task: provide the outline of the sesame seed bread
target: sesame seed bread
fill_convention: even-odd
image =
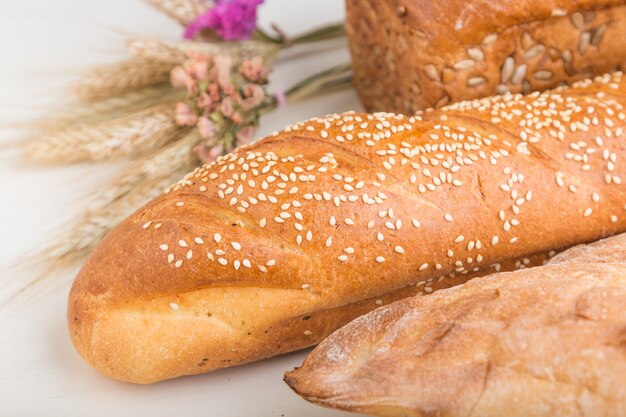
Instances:
[[[354,70],[354,83],[365,106],[370,111],[386,111],[410,113],[420,109],[442,106],[449,103],[506,93],[527,93],[546,89],[612,71],[626,69],[626,0],[450,0],[446,1],[414,0],[347,0],[347,16],[346,27]]]
[[[355,320],[326,339],[306,358],[302,367],[286,374],[285,381],[305,399],[326,406],[381,416],[580,417],[622,417],[626,415],[626,242],[626,233],[586,246],[578,246],[558,255],[546,265],[521,271],[494,274],[424,297],[413,297],[385,306]]]
[[[539,264],[547,252],[626,231],[626,173],[624,140],[626,80],[620,72],[580,83],[572,88],[528,96],[500,96],[410,115],[348,113],[312,119],[289,127],[191,173],[165,193],[125,220],[103,240],[79,273],[69,296],[68,317],[71,336],[78,351],[93,367],[114,378],[142,384],[248,362],[313,345],[347,321],[393,299],[461,283],[473,276],[532,263],[531,254]]]

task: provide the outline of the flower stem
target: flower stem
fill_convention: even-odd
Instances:
[[[285,94],[287,101],[292,104],[311,98],[352,87],[352,71],[350,63],[345,63],[328,69],[303,80],[291,87]],[[278,102],[275,96],[270,96],[266,102],[260,106],[259,111],[261,115],[268,113],[278,107]]]
[[[345,36],[344,22],[337,22],[335,23],[329,24],[306,31],[294,37],[289,37],[283,33],[281,29],[275,25],[271,26],[278,35],[271,35],[258,27],[253,39],[274,43],[282,46],[286,48],[291,46],[329,40],[339,38]]]

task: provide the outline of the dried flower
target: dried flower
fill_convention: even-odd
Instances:
[[[193,148],[203,162],[211,161],[223,153],[230,152],[238,145],[250,142],[256,130],[262,106],[272,101],[265,90],[268,70],[264,67],[261,58],[255,58],[242,62],[239,66],[235,67],[231,58],[226,56],[191,55],[189,60],[172,70],[171,80],[174,86],[186,88],[187,100],[176,105],[176,123],[185,126],[196,126],[204,142]]]
[[[261,57],[255,57],[245,61],[241,64],[240,68],[240,72],[244,77],[253,82],[258,82],[258,81],[266,79],[268,74]]]
[[[213,138],[215,134],[215,124],[205,116],[203,116],[198,119],[197,127],[201,136],[206,139]]]
[[[258,6],[262,4],[264,0],[217,0],[214,7],[201,14],[192,22],[188,25],[184,34],[186,39],[192,39],[201,33],[208,32],[215,37],[228,41],[249,39],[256,29],[257,13]]]
[[[183,126],[192,126],[196,125],[197,121],[197,117],[193,112],[190,106],[185,103],[179,102],[176,106],[176,115],[175,119],[177,124]]]

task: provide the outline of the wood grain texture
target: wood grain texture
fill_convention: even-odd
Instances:
[[[621,179],[626,177],[624,134],[626,94],[626,80],[618,73],[543,94],[491,98],[409,116],[347,113],[304,121],[192,172],[164,194],[135,213],[106,237],[81,270],[69,296],[68,319],[73,342],[83,357],[96,368],[114,378],[143,383],[235,365],[314,345],[347,321],[390,300],[465,282],[470,276],[533,264],[531,254],[539,264],[544,253],[626,230],[626,191]]]
[[[329,337],[307,357],[302,367],[286,374],[286,382],[306,399],[327,406],[382,416],[520,416],[595,416],[622,416],[626,414],[626,276],[626,233],[586,246],[577,246],[558,255],[545,266],[479,278],[457,287],[440,291],[428,297],[413,297],[379,309],[352,322]]]
[[[419,0],[348,0],[346,28],[354,67],[354,82],[363,103],[369,111],[413,112],[421,109],[508,92],[523,93],[545,90],[566,83],[625,68],[626,54],[622,41],[626,38],[626,2],[622,0],[504,0],[439,1]]]

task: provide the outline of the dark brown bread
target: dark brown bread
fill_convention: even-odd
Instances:
[[[327,406],[383,416],[580,417],[621,417],[626,415],[626,251],[626,233],[588,246],[580,246],[559,254],[545,266],[509,273],[502,273],[476,279],[457,287],[440,291],[428,297],[414,297],[391,304],[357,319],[329,337],[307,357],[302,367],[285,375],[287,383],[306,399]]]
[[[625,68],[626,60],[626,0],[621,0],[347,0],[347,30],[354,70],[354,82],[367,111],[387,111],[411,113],[417,110],[496,94],[541,91],[566,83]]]
[[[81,270],[70,293],[68,315],[71,336],[79,352],[93,367],[114,378],[143,383],[235,365],[316,344],[345,322],[377,306],[376,300],[388,293],[386,300],[461,283],[473,275],[493,272],[500,263],[626,231],[626,188],[620,183],[626,176],[624,133],[626,82],[619,73],[549,93],[491,98],[409,116],[349,113],[313,119],[290,127],[192,173],[166,193],[135,213],[106,237]]]

